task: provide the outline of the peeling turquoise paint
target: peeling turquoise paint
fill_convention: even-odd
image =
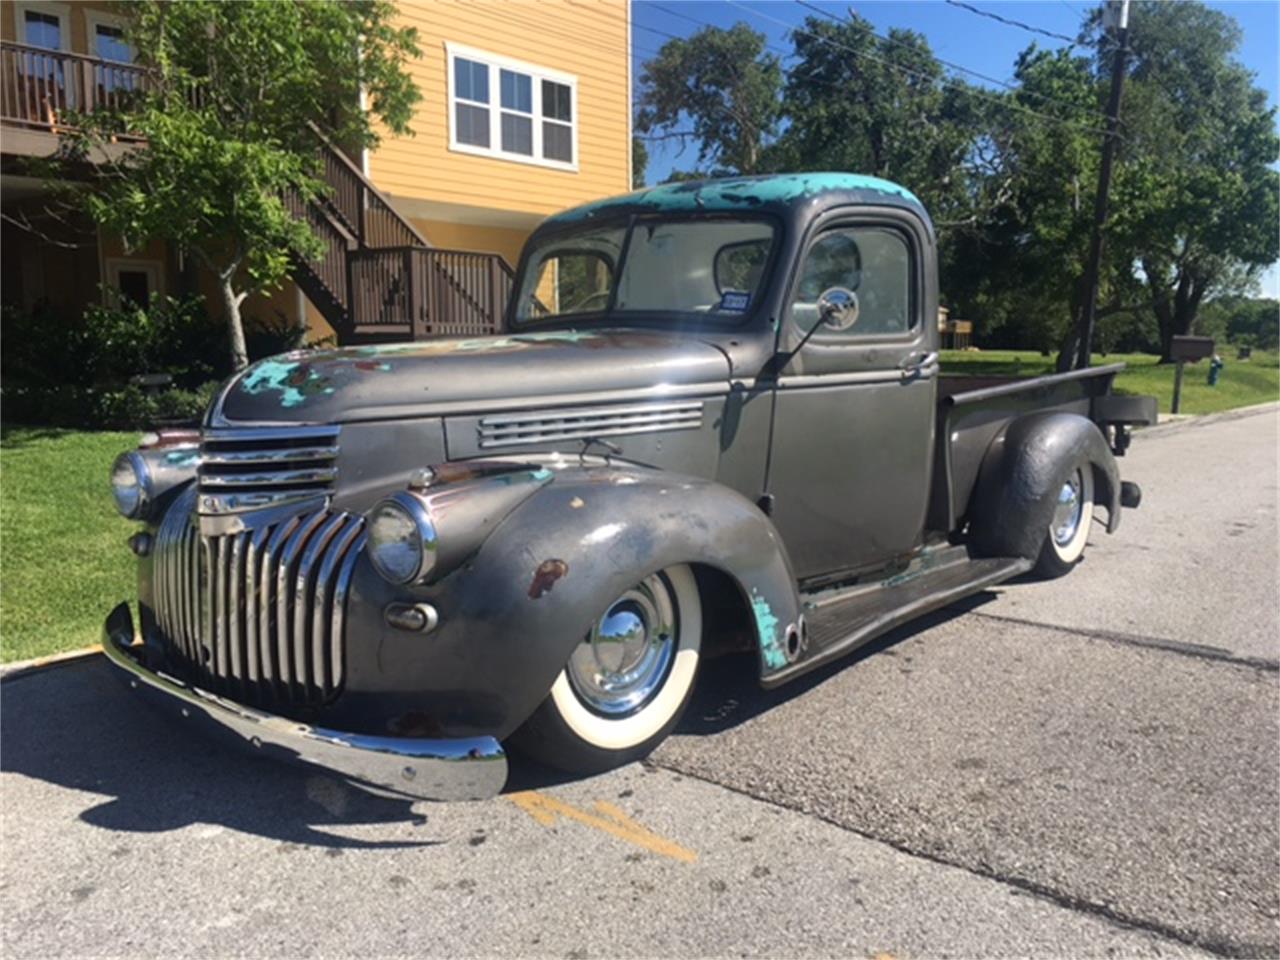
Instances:
[[[164,458],[166,464],[183,467],[196,465],[199,460],[199,451],[193,448],[174,451],[166,454]]]
[[[305,389],[313,379],[318,379],[314,373],[303,364],[298,362],[283,362],[275,360],[264,360],[255,365],[242,380],[240,387],[249,393],[256,394],[274,390],[281,393],[280,401],[282,406],[293,407],[303,403],[307,392],[315,393],[314,389],[309,391]],[[332,393],[333,389],[329,386],[324,392]]]
[[[756,622],[763,659],[768,670],[779,670],[787,665],[786,655],[778,635],[778,621],[766,600],[753,590],[751,601]]]
[[[300,406],[309,396],[334,394],[338,387],[350,382],[356,374],[375,372],[390,372],[393,368],[390,362],[365,359],[351,359],[328,352],[323,354],[287,354],[280,358],[261,361],[253,366],[241,381],[240,388],[248,393],[257,394],[269,391],[280,391],[280,404],[285,407]]]
[[[646,207],[656,212],[674,212],[696,210],[715,212],[736,212],[771,203],[785,203],[817,196],[832,191],[865,191],[897,197],[921,207],[920,201],[909,190],[895,183],[875,177],[849,173],[830,172],[794,174],[666,184],[618,197],[608,198],[567,210],[548,219],[552,223],[568,223],[599,216],[616,209]]]

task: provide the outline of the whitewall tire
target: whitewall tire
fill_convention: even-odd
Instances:
[[[1083,555],[1089,535],[1093,512],[1093,468],[1088,462],[1074,467],[1058,489],[1052,515],[1035,571],[1042,576],[1051,578],[1065,575],[1077,564]]]
[[[687,565],[671,567],[645,578],[610,604],[575,649],[554,682],[548,697],[512,740],[514,746],[545,764],[573,772],[596,772],[647,756],[670,732],[688,704],[700,661],[702,629],[701,605],[695,577]]]

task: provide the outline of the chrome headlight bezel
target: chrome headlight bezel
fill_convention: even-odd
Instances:
[[[376,572],[388,582],[399,585],[424,583],[436,569],[439,541],[436,527],[427,504],[419,497],[407,491],[400,491],[380,500],[367,514],[368,537],[366,551]],[[386,525],[379,527],[379,518],[383,516],[399,520],[412,534],[411,540],[398,536],[394,539],[386,538]],[[411,550],[410,562],[394,565],[389,562],[388,550],[403,549],[407,544]]]
[[[113,497],[119,513],[127,519],[142,519],[153,498],[153,486],[150,472],[145,459],[138,451],[128,451],[117,456],[113,463],[110,476]],[[132,476],[133,482],[130,487],[117,481],[125,469]],[[130,501],[121,496],[124,489],[136,490],[136,497]]]

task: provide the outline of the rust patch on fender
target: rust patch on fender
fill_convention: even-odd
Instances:
[[[568,574],[569,567],[566,561],[559,559],[549,559],[542,562],[535,571],[527,595],[532,599],[539,599],[546,593],[550,592],[555,582]]]

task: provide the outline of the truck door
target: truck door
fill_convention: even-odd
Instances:
[[[793,348],[816,323],[819,327],[779,374],[768,487],[773,497],[773,516],[801,580],[875,567],[911,552],[921,542],[929,494],[934,442],[937,354],[935,258],[931,238],[914,220],[889,216],[827,219],[812,235],[794,276],[778,339],[783,349]],[[845,308],[820,317],[823,302],[842,304]]]

